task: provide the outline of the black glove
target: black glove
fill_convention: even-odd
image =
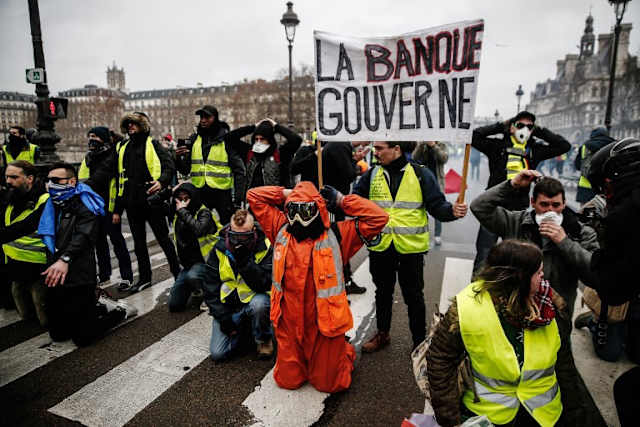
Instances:
[[[239,267],[245,266],[247,263],[251,254],[250,249],[244,246],[240,246],[236,248],[235,248],[233,252],[233,256],[236,262],[236,265]]]
[[[236,332],[236,326],[231,317],[231,316],[225,318],[220,322],[220,326],[221,330],[225,335],[230,336],[235,332]]]
[[[337,214],[342,213],[342,209],[339,206],[340,202],[344,196],[337,190],[331,186],[325,184],[320,191],[320,193],[325,200],[327,205],[327,210],[332,213]]]

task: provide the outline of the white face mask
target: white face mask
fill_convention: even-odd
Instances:
[[[270,145],[271,144],[259,142],[255,142],[253,145],[252,150],[253,152],[258,153],[263,153],[269,149]]]
[[[531,135],[531,131],[526,127],[525,127],[521,129],[517,129],[514,136],[520,143],[526,143],[530,137]]]
[[[549,211],[543,214],[536,214],[535,216],[535,220],[538,225],[539,225],[543,222],[547,221],[555,223],[557,225],[561,225],[563,220],[563,215],[557,213],[553,211]]]

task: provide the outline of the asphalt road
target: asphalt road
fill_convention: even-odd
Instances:
[[[390,346],[375,354],[358,354],[351,389],[329,396],[318,393],[308,387],[292,392],[272,389],[271,371],[274,361],[259,361],[253,348],[232,361],[217,364],[207,357],[211,320],[199,310],[199,301],[194,299],[184,313],[169,313],[166,306],[171,277],[160,255],[154,268],[154,286],[135,298],[108,288],[116,298],[127,298],[142,311],[137,318],[111,332],[94,344],[86,348],[58,347],[49,343],[45,331],[32,321],[10,321],[13,313],[2,311],[0,318],[0,400],[4,409],[0,412],[0,425],[13,426],[40,425],[156,425],[291,425],[344,426],[348,425],[397,426],[414,412],[423,412],[425,401],[414,381],[410,363],[411,340],[408,328],[407,310],[400,293],[396,288]],[[445,271],[447,263],[455,261],[467,266],[473,258],[477,221],[470,215],[462,220],[443,225],[443,246],[432,248],[425,258],[425,298],[429,319],[445,288],[460,285],[462,279],[452,280],[456,272]],[[357,349],[375,332],[374,290],[368,270],[366,251],[362,250],[352,261],[356,279],[369,289],[366,294],[350,297],[357,328],[348,334]],[[481,191],[487,178],[485,162],[479,182],[470,181],[469,200]],[[451,165],[459,171],[460,159],[452,159]],[[155,245],[151,254],[159,252]]]

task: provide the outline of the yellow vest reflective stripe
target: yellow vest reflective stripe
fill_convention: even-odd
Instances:
[[[219,273],[222,284],[220,291],[220,297],[222,302],[224,303],[229,295],[235,290],[238,294],[239,300],[243,303],[249,303],[256,293],[245,282],[241,275],[236,276],[233,271],[229,259],[225,253],[217,249],[216,252],[219,263]],[[265,249],[256,253],[254,257],[256,265],[261,262],[268,252],[271,245],[268,239],[264,238]],[[268,292],[269,296],[272,293]]]
[[[386,250],[390,245],[392,240],[397,251],[404,254],[426,252],[429,248],[428,218],[423,203],[421,186],[413,166],[408,164],[405,170],[394,201],[381,166],[377,166],[372,170],[369,198],[388,213],[389,221],[382,231],[380,244],[369,248],[369,250],[380,252]]]
[[[35,232],[2,245],[5,255],[9,258],[19,261],[41,264],[46,264],[46,248],[44,242]],[[47,201],[49,197],[49,193],[44,193],[39,198],[33,209],[27,209],[22,212],[15,218],[11,221],[11,214],[13,209],[13,205],[8,205],[5,211],[5,226],[9,226],[18,222],[25,220],[29,215],[38,210],[41,205]]]
[[[192,184],[198,188],[202,188],[205,184],[209,187],[224,190],[231,189],[233,185],[233,180],[226,150],[224,142],[212,144],[206,163],[203,158],[202,145],[202,139],[199,135],[195,141],[192,148],[191,167],[190,174]]]
[[[206,235],[198,238],[198,242],[201,254],[205,263],[209,254],[219,239],[218,234],[222,227],[220,223],[212,213],[212,217],[216,225],[216,232],[211,234]],[[176,234],[175,227],[177,219],[177,214],[174,214],[173,224],[174,234],[173,232],[174,243],[176,240]],[[196,213],[197,214],[204,209],[208,209],[205,205],[201,205],[201,206]]]
[[[149,136],[146,141],[145,154],[145,160],[149,173],[153,180],[157,180],[161,175],[161,162],[153,146],[151,137]],[[126,175],[126,170],[124,162],[125,153],[130,141],[129,139],[117,147],[118,155],[118,196],[123,197],[125,184],[128,179]]]
[[[584,176],[584,172],[587,172],[583,170],[582,171],[578,185],[580,187],[591,189],[592,187],[589,180]],[[581,159],[584,160],[586,156],[586,145],[581,146]]]
[[[483,282],[473,282],[456,296],[461,334],[465,348],[470,357],[475,388],[480,402],[474,402],[474,394],[472,390],[464,391],[463,404],[474,413],[486,415],[493,424],[506,424],[514,419],[521,403],[541,426],[553,426],[561,416],[562,408],[559,389],[555,373],[555,365],[558,351],[560,347],[560,337],[555,319],[547,326],[524,330],[524,363],[521,370],[513,348],[504,333],[490,295],[485,291],[476,294],[475,288]]]
[[[512,134],[511,138],[512,146],[506,149],[507,155],[507,162],[506,167],[507,175],[507,179],[511,179],[515,177],[520,171],[529,168],[528,162],[526,158],[526,143],[519,143]]]
[[[9,152],[6,145],[3,146],[4,151],[7,164],[14,161],[21,160],[27,161],[35,165],[35,157],[36,145],[34,144],[28,143],[28,149],[20,152],[17,158],[13,158]]]

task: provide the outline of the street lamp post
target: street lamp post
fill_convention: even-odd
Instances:
[[[610,71],[610,75],[608,91],[607,104],[605,116],[605,126],[609,132],[611,128],[612,100],[613,100],[615,76],[619,38],[621,30],[621,23],[626,9],[627,3],[631,0],[609,0],[609,3],[613,5],[616,19],[616,23],[614,29],[614,33],[613,50],[611,56]]]
[[[36,84],[37,107],[37,126],[38,132],[34,135],[33,142],[40,147],[40,155],[39,162],[45,165],[61,160],[57,154],[55,145],[60,141],[60,137],[55,132],[55,127],[54,120],[45,116],[41,108],[46,102],[49,96],[49,91],[48,86],[46,82]],[[38,0],[28,0],[30,23],[34,55],[34,63],[35,67],[45,69],[45,62],[42,41]]]
[[[520,108],[521,98],[524,94],[524,92],[522,88],[522,85],[519,85],[517,90],[515,94],[517,98],[517,113],[521,112],[520,111]]]
[[[280,21],[285,28],[285,34],[288,42],[289,62],[289,85],[288,126],[293,127],[292,95],[292,47],[295,35],[296,26],[300,23],[296,13],[293,12],[293,3],[289,1],[286,3],[287,7],[287,11],[283,15]]]

